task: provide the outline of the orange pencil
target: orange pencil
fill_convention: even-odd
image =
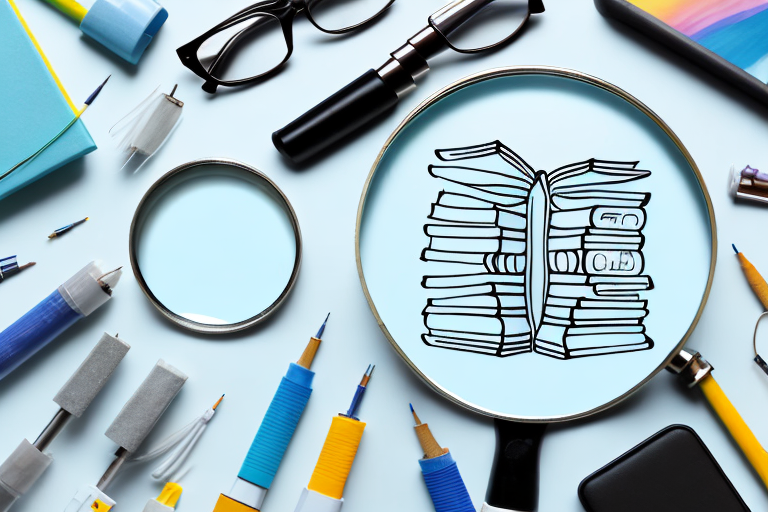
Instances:
[[[767,311],[768,309],[768,284],[757,270],[741,252],[739,252],[735,245],[731,244],[736,253],[745,276],[750,286]]]

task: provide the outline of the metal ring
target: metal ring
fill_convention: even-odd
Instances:
[[[194,332],[210,334],[221,334],[237,332],[246,329],[263,321],[278,309],[292,289],[297,279],[301,262],[302,246],[302,241],[298,218],[289,200],[278,186],[264,174],[255,168],[235,160],[219,158],[210,158],[197,160],[183,164],[168,172],[156,181],[146,192],[137,206],[131,223],[129,235],[129,247],[130,263],[139,286],[150,301],[166,318],[181,326]],[[203,165],[220,165],[227,166],[253,174],[271,188],[282,200],[284,208],[289,217],[295,236],[296,246],[295,263],[290,277],[286,286],[274,302],[264,310],[252,317],[237,323],[222,325],[204,324],[187,319],[169,310],[151,291],[142,274],[138,263],[137,250],[137,236],[139,232],[140,215],[145,207],[151,206],[150,201],[155,191],[177,175]]]
[[[411,369],[424,382],[437,393],[452,402],[474,412],[491,417],[516,421],[545,423],[566,421],[586,417],[605,410],[627,398],[668,365],[683,347],[700,319],[712,287],[717,253],[717,232],[713,205],[702,175],[690,154],[672,129],[651,109],[626,91],[602,79],[572,69],[546,66],[510,66],[483,71],[466,77],[438,91],[418,105],[399,125],[386,141],[374,162],[364,185],[357,212],[355,241],[356,261],[363,292],[375,318],[385,336],[395,350]],[[644,379],[631,389],[612,401],[580,414],[546,417],[521,417],[500,413],[467,401],[438,384],[420,370],[408,357],[391,335],[378,312],[368,289],[363,271],[360,249],[360,235],[366,199],[377,168],[386,151],[406,126],[431,106],[446,97],[469,86],[495,78],[526,75],[540,75],[564,78],[588,84],[608,92],[622,99],[639,110],[661,128],[679,150],[692,170],[701,190],[707,209],[710,226],[711,246],[709,275],[700,305],[686,333],[665,360]]]

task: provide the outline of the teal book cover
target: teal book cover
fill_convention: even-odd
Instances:
[[[66,126],[76,114],[76,109],[35,40],[12,0],[0,0],[0,69],[4,70],[0,75],[0,175],[37,151]],[[60,167],[96,149],[95,144],[82,121],[78,120],[74,125],[42,153],[0,181],[0,200]]]

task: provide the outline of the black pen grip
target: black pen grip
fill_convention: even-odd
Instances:
[[[486,503],[499,509],[532,512],[536,510],[538,501],[539,461],[540,447],[546,424],[521,423],[495,419],[496,437],[496,451],[486,496]]]
[[[371,69],[357,79],[322,102],[283,128],[273,133],[272,138],[274,145],[283,155],[297,164],[303,162],[356,131],[377,117],[392,109],[397,104],[398,98],[394,90],[384,82],[376,71]]]

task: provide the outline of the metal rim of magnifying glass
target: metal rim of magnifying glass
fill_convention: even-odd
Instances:
[[[610,408],[630,396],[670,363],[672,359],[683,347],[699,321],[711,289],[716,261],[717,249],[716,223],[712,202],[703,178],[691,155],[671,128],[652,110],[636,98],[622,89],[602,79],[571,69],[546,66],[510,66],[483,71],[461,79],[431,95],[407,115],[386,141],[373,164],[365,182],[358,208],[355,237],[356,263],[364,294],[380,328],[394,349],[406,363],[426,384],[443,397],[469,410],[486,416],[508,420],[536,423],[562,422],[589,416]],[[684,336],[663,362],[638,384],[617,398],[600,406],[578,414],[537,417],[515,416],[491,410],[465,400],[433,381],[413,363],[388,330],[378,312],[368,289],[363,270],[360,249],[360,234],[366,199],[378,166],[385,153],[396,138],[413,120],[437,102],[458,91],[475,84],[497,78],[524,75],[540,75],[570,79],[591,85],[617,96],[636,108],[657,124],[674,143],[693,171],[706,203],[710,225],[711,247],[709,275],[699,308]]]
[[[141,289],[149,300],[166,318],[179,325],[194,332],[210,334],[223,334],[237,332],[253,326],[263,321],[281,306],[285,299],[291,291],[297,279],[301,262],[302,246],[302,241],[298,218],[289,200],[278,186],[267,176],[255,168],[244,163],[229,159],[221,158],[207,158],[193,161],[183,164],[169,171],[155,182],[146,192],[137,206],[131,223],[129,235],[129,245],[130,261],[134,275]],[[231,324],[222,325],[204,324],[187,319],[171,311],[154,295],[144,279],[138,263],[136,238],[138,221],[146,203],[157,189],[177,175],[194,168],[205,165],[220,165],[232,167],[253,174],[276,192],[282,200],[291,222],[295,236],[296,246],[295,263],[290,277],[286,286],[274,302],[268,307],[256,315],[243,321]]]

